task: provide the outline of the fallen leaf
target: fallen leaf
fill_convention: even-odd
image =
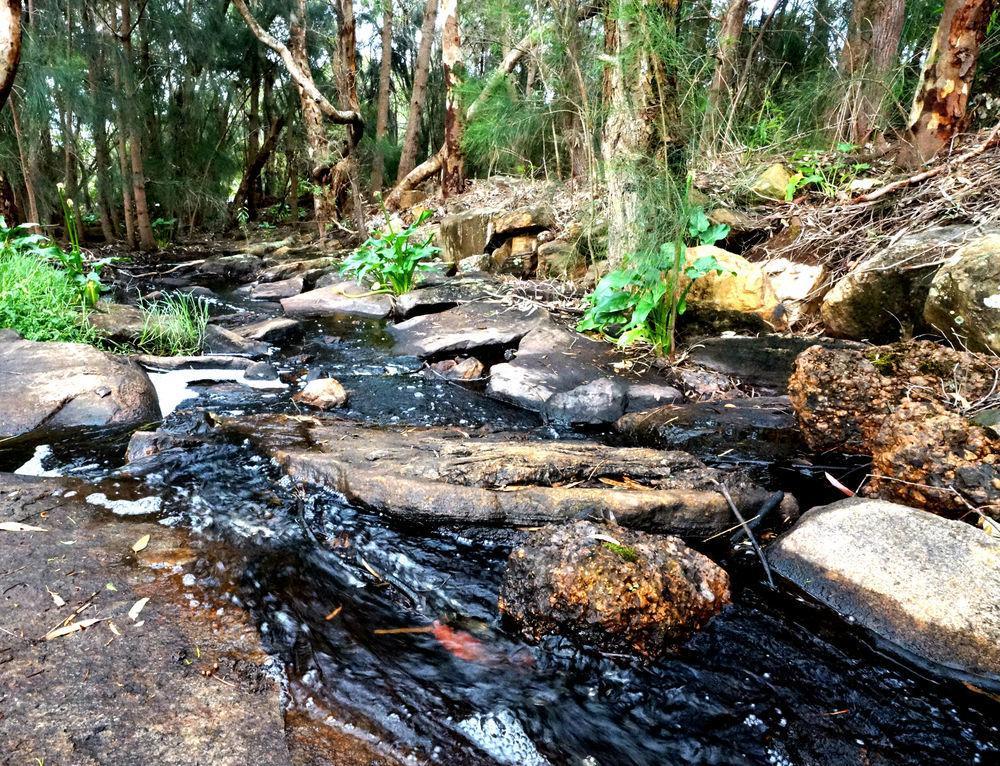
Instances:
[[[150,541],[150,535],[146,534],[137,540],[132,546],[132,550],[137,553],[145,549],[148,545]]]
[[[53,601],[57,607],[63,607],[66,603],[62,597],[58,594],[47,588],[46,587],[47,592],[51,595]]]
[[[824,475],[830,484],[848,497],[853,497],[857,494],[844,485],[830,474],[824,471]]]
[[[117,589],[112,582],[108,582],[105,587],[108,591],[117,592]]]
[[[83,630],[93,625],[102,621],[102,619],[89,619],[76,622],[54,629],[44,636],[45,640],[48,641]]]
[[[109,622],[109,628],[113,634],[120,637],[122,635],[119,629],[114,622]]]
[[[18,522],[0,522],[0,531],[17,532],[30,532],[39,531],[43,532],[48,530],[43,528],[25,524]]]
[[[128,617],[135,622],[149,600],[149,597],[144,597],[136,602],[131,608],[128,613]]]
[[[480,662],[489,659],[489,654],[482,643],[467,632],[454,629],[438,621],[434,621],[432,625],[432,633],[439,643],[454,656],[463,660]]]

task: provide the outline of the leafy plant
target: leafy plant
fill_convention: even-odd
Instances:
[[[165,295],[153,302],[141,306],[145,316],[143,328],[136,345],[145,352],[158,355],[183,355],[196,353],[202,348],[209,317],[207,304],[195,296],[179,293]]]
[[[158,217],[151,222],[151,227],[158,245],[162,248],[171,242],[176,219],[172,218],[166,219],[162,217]]]
[[[91,342],[96,334],[84,321],[85,313],[77,286],[66,273],[33,253],[25,251],[20,252],[6,244],[0,252],[0,328],[11,328],[28,340],[53,341]]]
[[[423,211],[413,223],[398,232],[394,230],[388,213],[383,206],[387,229],[378,232],[347,257],[341,267],[341,273],[349,275],[360,281],[371,280],[373,289],[390,291],[398,296],[412,289],[414,276],[417,271],[430,271],[435,268],[428,262],[440,249],[431,244],[432,236],[416,244],[410,241],[419,227],[433,214],[429,211]]]
[[[687,228],[690,239],[698,245],[713,245],[717,242],[726,238],[730,231],[730,226],[723,224],[713,223],[708,217],[703,208],[697,207],[690,210],[688,216]]]
[[[785,192],[785,199],[788,203],[795,199],[800,191],[814,189],[826,197],[835,198],[839,191],[849,186],[859,173],[871,168],[870,163],[850,162],[848,155],[857,148],[851,143],[841,143],[836,146],[838,154],[832,156],[815,153],[804,153],[797,164],[796,171],[788,181]]]
[[[245,239],[249,239],[249,228],[250,214],[248,208],[241,206],[235,211],[235,219],[238,226],[243,233]]]

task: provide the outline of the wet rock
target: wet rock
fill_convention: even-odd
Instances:
[[[125,457],[126,463],[133,463],[156,455],[173,447],[198,443],[188,436],[174,434],[161,430],[154,431],[136,431],[130,438],[126,448]]]
[[[97,489],[78,482],[0,475],[0,521],[17,520],[48,531],[0,534],[0,560],[17,575],[20,586],[4,600],[4,619],[17,627],[19,639],[5,641],[0,671],[0,695],[4,700],[0,734],[4,756],[13,763],[140,766],[152,762],[172,766],[207,763],[219,766],[290,766],[277,670],[264,650],[250,615],[197,582],[199,557],[218,562],[221,550],[199,551],[200,543],[182,530],[132,518],[122,519],[82,500]],[[56,625],[90,619],[100,620],[85,629],[47,641],[42,640]],[[142,598],[149,599],[136,621],[126,614]],[[133,543],[148,534],[150,544],[140,553],[132,553]],[[65,599],[65,606],[55,607],[52,592]],[[182,584],[185,575],[196,579],[193,585]]]
[[[257,362],[246,368],[244,375],[247,380],[278,380],[278,373],[274,366],[267,362]]]
[[[1000,683],[1000,572],[1000,542],[969,524],[948,520],[920,510],[878,500],[849,499],[807,512],[793,529],[768,549],[767,556],[775,571],[845,617],[870,630],[905,653],[967,675]]]
[[[891,499],[904,499],[934,512],[951,513],[962,511],[970,503],[1000,512],[1000,474],[997,463],[997,440],[985,429],[971,420],[963,410],[969,403],[983,401],[995,391],[997,363],[992,357],[963,352],[924,340],[862,350],[810,348],[799,357],[788,390],[805,440],[815,451],[836,450],[871,455],[883,474],[864,490]],[[897,486],[903,481],[915,482],[916,487]]]
[[[134,361],[145,368],[163,371],[186,369],[214,369],[243,370],[254,364],[253,360],[247,357],[227,354],[209,354],[194,356],[159,356],[143,354],[137,354],[129,357]]]
[[[441,220],[439,233],[442,258],[446,264],[456,263],[468,257],[485,252],[487,241],[487,229],[494,211],[488,210],[471,210],[446,216]]]
[[[278,300],[294,296],[300,294],[304,288],[304,281],[302,277],[297,276],[282,280],[257,284],[250,289],[250,296],[255,299],[264,300]]]
[[[531,533],[524,543],[512,551],[499,596],[499,610],[516,623],[523,634],[536,641],[548,634],[560,634],[609,651],[632,651],[654,658],[678,646],[730,602],[729,579],[725,571],[675,537],[646,534],[618,527],[579,521],[572,524],[546,527]]]
[[[26,341],[11,333],[6,333],[0,341],[0,440],[14,441],[39,439],[80,427],[132,427],[159,420],[160,416],[156,392],[146,373],[136,364],[128,359],[103,352],[85,344]]]
[[[431,364],[430,369],[436,374],[450,380],[456,380],[469,381],[482,379],[485,374],[485,366],[474,357],[468,357],[460,360],[450,359]]]
[[[261,452],[278,461],[293,478],[325,485],[362,505],[406,522],[420,525],[463,524],[520,525],[557,522],[610,511],[622,525],[700,539],[732,527],[732,514],[716,483],[723,482],[746,517],[782,497],[755,485],[740,473],[715,471],[686,453],[630,448],[616,448],[585,440],[544,441],[513,433],[468,435],[451,428],[367,428],[340,420],[266,415],[215,419],[226,433],[250,440]]]
[[[334,378],[320,378],[308,382],[304,388],[293,396],[294,401],[317,409],[324,410],[332,409],[343,406],[347,401],[348,395],[342,384]]]
[[[546,321],[527,333],[521,341],[514,360],[492,366],[487,392],[492,396],[563,422],[578,423],[614,422],[628,407],[645,407],[653,390],[648,386],[656,386],[656,395],[665,396],[675,392],[661,386],[655,379],[627,378],[614,374],[614,366],[620,357],[612,347]]]
[[[296,276],[301,277],[306,286],[312,286],[318,277],[327,270],[337,265],[339,258],[330,256],[302,260],[288,261],[270,266],[259,273],[257,277],[258,282],[267,283],[282,281]]]
[[[627,389],[627,399],[625,408],[626,412],[634,412],[643,411],[666,404],[683,401],[684,396],[677,388],[665,384],[653,383],[630,383]]]
[[[214,284],[228,284],[248,282],[262,267],[262,260],[251,252],[226,256],[215,256],[207,259],[195,269],[198,277]]]
[[[933,277],[943,256],[951,255],[969,234],[969,227],[963,226],[936,227],[922,234],[904,238],[891,247],[854,266],[848,274],[841,278],[825,296],[821,308],[821,317],[828,332],[833,335],[852,339],[885,342],[912,335],[915,329],[923,326],[923,313]]]
[[[740,256],[709,244],[686,249],[686,259],[689,264],[702,257],[714,256],[724,271],[723,275],[713,272],[695,281],[688,295],[687,302],[691,305],[727,312],[756,314],[768,321],[772,320],[778,301],[761,264],[751,262]]]
[[[396,314],[401,320],[424,314],[439,313],[468,302],[485,299],[491,285],[486,281],[481,279],[455,278],[415,289],[398,297],[396,301]]]
[[[819,344],[829,348],[861,348],[855,344],[844,341],[767,334],[749,337],[745,336],[728,336],[703,339],[694,344],[688,352],[688,358],[695,363],[716,372],[738,379],[747,386],[774,394],[785,394],[798,355],[812,346]]]
[[[486,350],[495,351],[514,344],[531,330],[549,318],[545,310],[522,310],[499,303],[475,301],[438,314],[418,316],[387,328],[389,334],[395,342],[394,353],[429,358],[437,355]]]
[[[1000,231],[973,241],[960,249],[938,270],[931,283],[927,300],[924,307],[924,318],[926,322],[973,351],[1000,353]]]
[[[248,340],[261,342],[276,345],[291,341],[302,334],[303,330],[301,323],[292,319],[281,317],[275,317],[263,320],[239,327],[234,330],[236,334]]]
[[[393,312],[393,298],[387,294],[378,292],[352,281],[340,281],[288,298],[282,299],[281,304],[288,317],[320,317],[341,315],[372,319],[384,319]]]
[[[774,163],[759,175],[750,188],[751,192],[765,198],[776,200],[784,200],[787,188],[792,176],[791,172],[781,163]]]
[[[737,458],[748,457],[769,462],[790,457],[802,448],[802,441],[798,433],[794,411],[787,397],[755,397],[730,400],[673,405],[668,405],[647,411],[627,414],[615,423],[615,430],[636,444],[656,448],[685,450],[706,457],[730,453]]]
[[[206,328],[202,347],[205,352],[211,354],[231,354],[252,357],[259,357],[267,355],[269,348],[268,344],[246,338],[234,332],[210,323]]]

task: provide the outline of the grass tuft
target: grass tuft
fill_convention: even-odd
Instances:
[[[138,348],[147,353],[158,355],[186,355],[198,353],[203,344],[209,317],[207,304],[195,296],[179,293],[164,296],[141,307],[145,315],[144,327],[136,344]]]

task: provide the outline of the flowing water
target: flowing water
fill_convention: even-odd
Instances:
[[[295,411],[287,388],[250,388],[235,380],[201,385],[194,374],[163,428],[199,439],[125,468],[120,464],[127,435],[112,434],[52,444],[30,453],[0,454],[0,468],[81,476],[97,483],[116,512],[186,527],[240,555],[223,563],[239,574],[217,586],[254,615],[267,647],[286,666],[288,703],[316,716],[331,714],[343,725],[387,744],[416,763],[608,766],[622,764],[1000,764],[1000,707],[991,698],[897,662],[874,646],[866,635],[792,593],[765,588],[758,563],[746,549],[709,549],[733,577],[734,603],[676,654],[655,664],[588,651],[556,638],[534,647],[519,640],[498,619],[496,603],[505,560],[519,532],[490,529],[413,530],[349,505],[332,492],[297,487],[247,445],[224,440],[208,426],[203,412]],[[345,416],[369,423],[435,424],[467,428],[535,429],[551,438],[574,438],[540,423],[533,415],[499,404],[474,391],[422,375],[417,360],[393,357],[379,324],[358,321],[312,323],[304,344],[284,349],[274,361],[285,370],[338,377],[353,395]],[[778,466],[768,480],[814,493],[803,504],[826,499],[810,481]],[[114,504],[114,500],[152,498],[161,502]]]

